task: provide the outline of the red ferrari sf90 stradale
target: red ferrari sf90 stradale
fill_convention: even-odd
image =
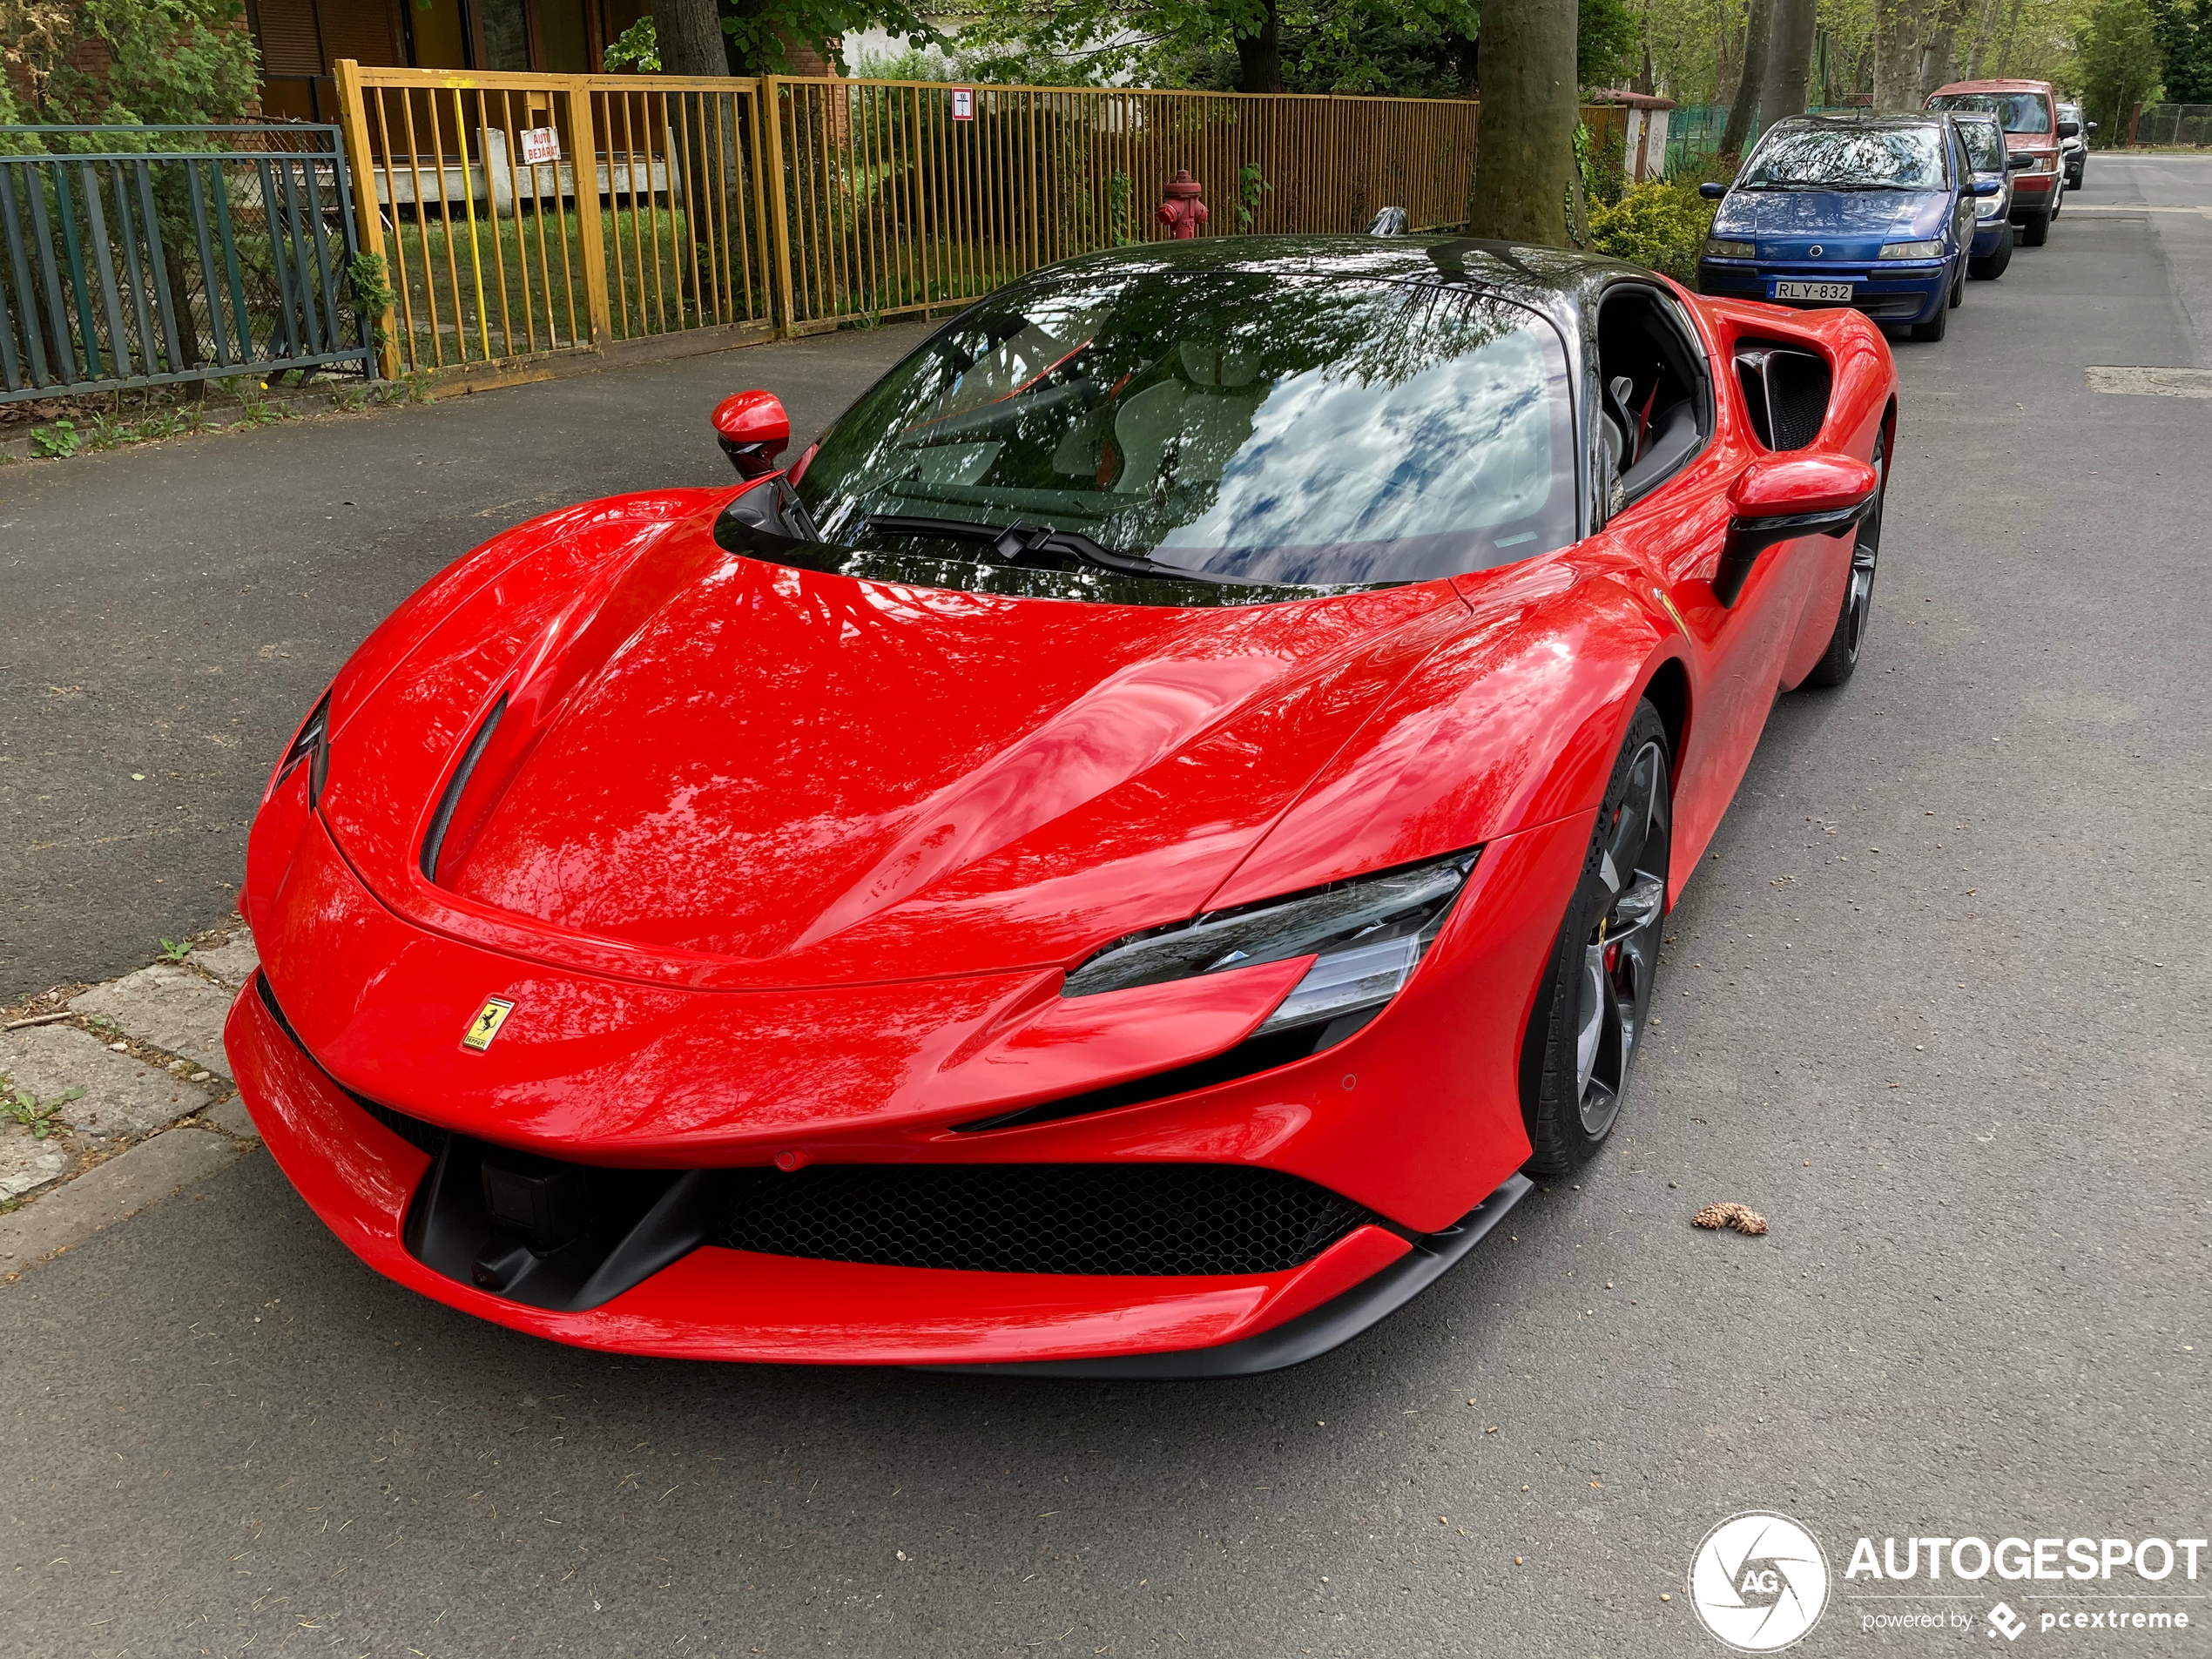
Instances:
[[[1848,678],[1867,627],[1896,391],[1888,347],[1862,317],[1707,300],[1606,260],[1460,239],[1223,239],[1102,253],[1016,281],[941,328],[782,472],[788,423],[765,393],[731,398],[716,420],[738,482],[593,501],[515,529],[456,563],[397,610],[343,667],[276,767],[251,839],[245,907],[265,961],[227,1029],[237,1078],[272,1151],[311,1206],[372,1267],[456,1307],[543,1337],[635,1352],[753,1360],[1008,1367],[1096,1376],[1224,1376],[1298,1363],[1357,1333],[1447,1271],[1543,1173],[1588,1159],[1622,1111],[1650,1008],[1662,921],[1728,806],[1778,690]]]

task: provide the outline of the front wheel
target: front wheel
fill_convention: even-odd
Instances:
[[[2014,240],[2012,227],[2007,223],[1997,246],[1987,255],[1969,260],[1969,274],[1978,280],[1993,280],[2000,278],[2008,266],[2013,253]]]
[[[1962,261],[1961,267],[1955,276],[1948,294],[1947,306],[1953,310],[1960,306],[1965,295],[1965,268]]]
[[[1911,338],[1915,341],[1932,343],[1944,340],[1946,331],[1950,307],[1948,301],[1939,306],[1932,320],[1911,325],[1910,331]]]
[[[1607,1137],[1619,1115],[1649,1014],[1665,909],[1671,845],[1671,773],[1665,728],[1649,701],[1639,702],[1603,797],[1579,881],[1571,897],[1525,1035],[1521,1065],[1521,1093],[1532,1153],[1526,1167],[1535,1174],[1565,1174],[1586,1162]]]
[[[1853,675],[1871,618],[1871,601],[1879,551],[1883,502],[1886,480],[1885,441],[1878,437],[1871,461],[1878,478],[1878,489],[1871,507],[1858,526],[1853,543],[1850,574],[1835,629],[1824,657],[1806,676],[1804,685],[1818,687],[1840,686]]]

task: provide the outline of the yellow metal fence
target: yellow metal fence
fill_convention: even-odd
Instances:
[[[1167,182],[1185,168],[1204,185],[1208,234],[1360,232],[1382,206],[1404,206],[1415,232],[1464,224],[1479,112],[1473,101],[1035,87],[800,78],[721,78],[470,73],[378,68],[341,60],[336,73],[366,253],[383,257],[393,301],[377,333],[385,374],[441,371],[711,329],[725,343],[959,306],[1026,272],[1076,254],[1170,234],[1155,216]]]

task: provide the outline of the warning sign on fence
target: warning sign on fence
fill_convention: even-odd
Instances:
[[[527,165],[534,165],[557,162],[561,157],[557,128],[548,126],[526,129],[520,134],[523,161]]]
[[[971,88],[957,87],[951,90],[953,118],[960,121],[973,120],[974,91]]]

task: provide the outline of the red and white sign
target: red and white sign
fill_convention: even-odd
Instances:
[[[523,161],[527,165],[535,165],[558,162],[560,158],[560,147],[557,128],[548,126],[525,129],[520,134]]]
[[[974,113],[974,94],[972,88],[956,87],[951,91],[953,118],[961,121],[973,120]]]

